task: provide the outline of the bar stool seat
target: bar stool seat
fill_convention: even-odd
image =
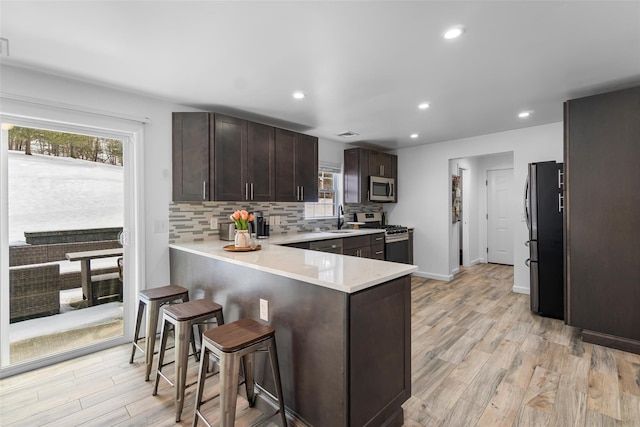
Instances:
[[[161,306],[177,300],[184,302],[189,302],[188,290],[183,287],[175,285],[159,287],[139,291],[139,304],[133,341],[131,358],[129,363],[133,363],[135,355],[136,349],[138,349],[145,354],[145,362],[146,366],[145,377],[145,381],[149,381],[150,374],[152,366],[158,320]],[[145,312],[146,307],[146,330],[145,349],[141,348],[138,344],[140,330],[143,316]]]
[[[275,330],[270,326],[258,322],[252,319],[241,319],[203,333],[195,408],[193,422],[193,427],[197,426],[199,419],[210,425],[200,410],[202,404],[207,402],[203,398],[206,375],[207,354],[211,354],[219,361],[220,369],[220,425],[224,427],[230,427],[234,425],[240,363],[244,364],[245,387],[250,408],[255,405],[254,355],[256,351],[268,350],[270,358],[271,369],[276,387],[276,396],[279,408],[272,416],[279,412],[283,426],[287,427],[275,340]]]
[[[215,317],[218,328],[224,324],[222,306],[212,301],[201,299],[163,307],[163,325],[161,333],[161,342],[158,359],[158,364],[153,395],[157,395],[159,381],[161,377],[174,387],[176,407],[176,422],[180,421],[184,400],[186,386],[186,375],[188,366],[188,349],[189,341],[193,342],[193,326],[198,326],[201,334],[203,325]],[[173,326],[175,343],[175,377],[173,383],[162,371],[166,349],[168,333]],[[194,356],[198,359],[198,354],[194,349]]]

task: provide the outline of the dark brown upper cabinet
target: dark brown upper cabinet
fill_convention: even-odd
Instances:
[[[318,201],[318,138],[220,114],[208,113],[179,113],[173,113],[173,201]],[[279,136],[279,145],[276,151],[276,132]]]
[[[318,200],[318,138],[283,129],[276,129],[275,135],[276,167],[276,200],[284,202],[314,202]]]
[[[275,132],[273,127],[232,117],[216,114],[213,147],[211,158],[212,169],[211,179],[214,184],[214,195],[213,200],[224,201],[275,201],[275,141],[274,136]]]
[[[182,113],[178,112],[172,114],[172,157],[173,185],[172,192],[174,201],[198,201],[209,200],[210,193],[209,168],[209,153],[212,125],[211,121],[212,115],[208,113]]]
[[[396,160],[397,165],[397,157],[393,155],[387,153],[379,152],[371,150],[367,150],[369,159],[369,175],[379,176],[384,177],[389,177],[394,178],[395,170],[394,157]]]
[[[395,183],[394,202],[397,202],[398,185],[397,174],[397,156],[390,154],[363,148],[352,148],[344,151],[344,199],[345,203],[363,203],[369,201],[369,176],[382,176],[395,179]]]

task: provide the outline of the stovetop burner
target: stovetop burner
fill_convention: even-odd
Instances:
[[[380,211],[374,213],[358,213],[354,214],[356,222],[365,223],[359,226],[362,228],[384,229],[385,233],[386,241],[389,241],[392,237],[397,239],[401,238],[405,238],[404,235],[408,235],[408,227],[397,225],[388,225],[382,224],[383,220],[383,215]]]

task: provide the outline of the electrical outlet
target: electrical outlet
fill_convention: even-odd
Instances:
[[[216,217],[212,217],[210,220],[210,227],[213,231],[214,230],[218,228],[218,218]]]
[[[263,299],[260,299],[260,319],[265,321],[269,321],[268,308],[268,301]]]

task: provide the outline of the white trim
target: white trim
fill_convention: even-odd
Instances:
[[[449,281],[453,281],[453,275],[443,275],[426,272],[421,271],[417,271],[411,274],[418,277],[450,282]]]
[[[1,132],[0,153],[0,199],[3,203],[0,203],[0,302],[0,372],[2,372],[1,362],[9,359],[10,348],[9,343],[9,336],[7,328],[3,328],[2,325],[9,325],[10,319],[10,290],[9,286],[3,286],[2,283],[9,283],[9,272],[8,223],[8,155],[4,155],[8,150],[8,130],[2,128]]]
[[[458,267],[456,267],[456,269],[455,267],[451,273],[451,276],[454,276],[460,272],[460,268]]]
[[[477,264],[484,263],[484,259],[480,258],[478,258],[471,261],[470,260],[469,266],[472,266]]]
[[[514,284],[513,288],[512,286],[512,291],[515,293],[530,295],[530,288],[526,287],[518,286]]]
[[[133,334],[137,294],[138,289],[142,289],[145,282],[145,258],[144,244],[145,240],[144,213],[144,122],[116,116],[97,113],[91,110],[83,117],[74,109],[66,108],[67,111],[59,111],[54,104],[44,101],[40,103],[33,102],[38,107],[46,106],[45,110],[36,107],[34,112],[21,106],[19,114],[0,112],[0,122],[29,127],[35,127],[57,131],[85,134],[89,133],[123,141],[125,180],[125,195],[124,230],[129,234],[128,245],[124,252],[126,269],[124,273],[126,282],[133,285],[125,286],[123,318],[124,327],[123,336],[36,360],[9,366],[0,366],[0,378],[34,369],[131,341]],[[9,146],[0,146],[0,194],[3,199],[0,226],[0,280],[8,285],[1,286],[0,300],[0,338],[2,350],[0,354],[0,363],[9,359],[9,340],[8,327],[9,323],[8,218],[7,196],[8,192],[8,160],[6,154]],[[3,130],[4,140],[8,141],[8,137]],[[3,109],[8,106],[3,102]],[[42,117],[33,116],[41,113]]]
[[[63,103],[49,100],[34,98],[0,91],[0,99],[13,101],[24,104],[29,104],[34,106],[51,108],[85,114],[89,114],[122,120],[126,120],[143,124],[151,122],[148,117],[138,117],[109,111]]]

